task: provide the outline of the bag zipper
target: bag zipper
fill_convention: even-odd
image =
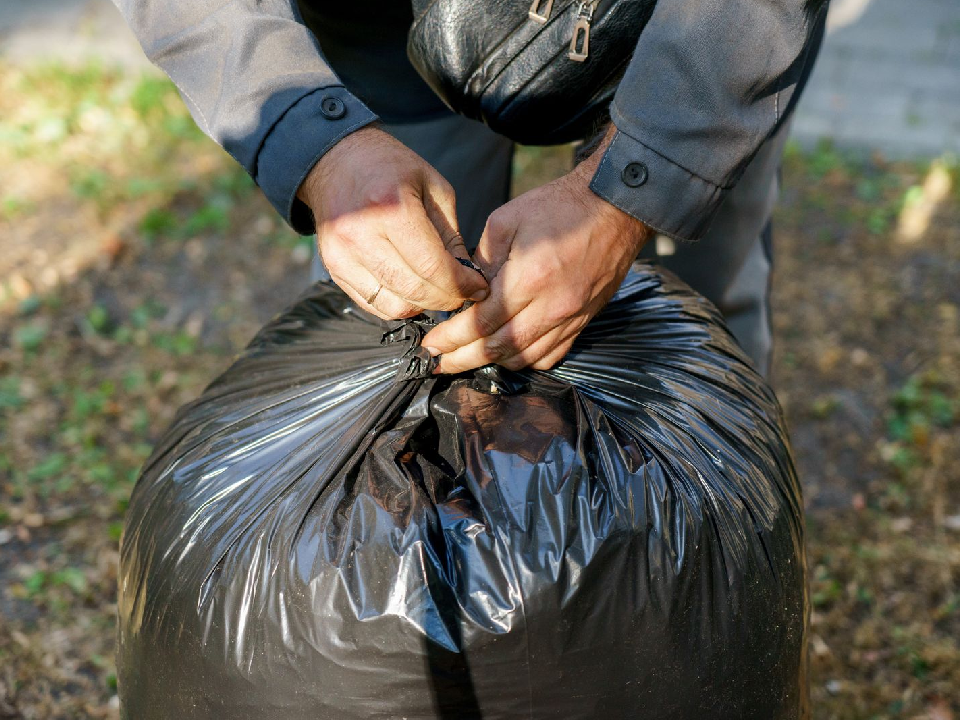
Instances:
[[[575,22],[568,55],[569,60],[584,62],[589,56],[589,43],[591,23],[597,6],[600,0],[581,0],[577,9]],[[528,12],[529,18],[539,24],[547,23],[551,13],[554,0],[533,0]]]
[[[589,45],[591,22],[599,0],[581,0],[579,7],[568,54],[568,58],[573,61],[582,62],[586,60],[589,54]]]
[[[532,0],[532,3],[528,11],[528,17],[539,24],[544,24],[549,18],[552,8],[554,0],[545,0]],[[542,12],[539,7],[543,2],[544,6]]]

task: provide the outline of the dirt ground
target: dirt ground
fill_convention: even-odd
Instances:
[[[125,505],[139,466],[179,405],[196,395],[264,321],[295,297],[306,282],[310,246],[284,228],[242,171],[195,129],[169,83],[90,66],[72,70],[55,67],[27,71],[0,67],[0,719],[117,718],[114,652],[117,547]],[[951,161],[888,163],[877,157],[851,158],[824,145],[813,152],[787,151],[783,200],[777,215],[775,302],[775,385],[787,413],[808,508],[808,545],[812,607],[811,643],[813,715],[818,719],[960,718],[960,194],[960,176]],[[570,150],[522,149],[517,158],[517,187],[526,187],[563,170]]]

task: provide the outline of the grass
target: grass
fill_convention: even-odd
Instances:
[[[6,177],[0,200],[0,233],[6,244],[0,263],[0,716],[11,706],[25,718],[117,718],[114,649],[117,546],[127,501],[141,463],[178,406],[195,396],[264,321],[293,297],[306,280],[307,245],[282,225],[234,161],[200,135],[169,82],[92,65],[24,70],[0,66],[0,164]],[[826,720],[880,720],[960,717],[960,580],[960,319],[960,189],[957,165],[945,158],[953,189],[917,243],[898,243],[895,231],[903,210],[924,204],[928,162],[888,163],[879,158],[850,155],[825,142],[810,153],[791,145],[785,157],[784,199],[777,216],[776,384],[788,415],[808,505],[813,717]],[[563,171],[570,149],[521,149],[515,167],[518,188],[529,187]]]

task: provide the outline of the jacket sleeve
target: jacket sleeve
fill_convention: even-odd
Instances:
[[[302,234],[313,232],[313,218],[308,208],[295,198],[297,189],[317,160],[343,136],[377,119],[373,113],[345,89],[324,58],[312,34],[301,21],[294,0],[113,0],[140,41],[146,56],[174,80],[198,125],[247,170],[276,209]]]
[[[682,240],[697,240],[703,235],[728,190],[733,187],[760,145],[778,129],[792,108],[792,101],[814,58],[822,36],[826,2],[819,0],[659,0],[611,105],[611,119],[617,129],[590,184],[594,192],[656,230]]]

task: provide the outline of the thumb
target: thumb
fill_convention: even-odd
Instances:
[[[517,232],[518,220],[511,211],[509,202],[495,211],[489,216],[475,254],[474,259],[488,278],[492,279],[497,275],[509,256],[512,245]]]

